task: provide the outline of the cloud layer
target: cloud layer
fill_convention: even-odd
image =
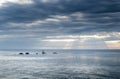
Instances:
[[[38,40],[48,40],[47,36],[53,36],[55,40],[56,38],[56,36],[61,36],[66,35],[68,39],[69,37],[69,35],[78,35],[76,36],[85,35],[89,35],[88,38],[92,35],[101,35],[105,34],[104,35],[108,34],[110,37],[107,37],[106,40],[119,40],[120,38],[119,39],[120,33],[119,35],[120,29],[120,1],[118,0],[98,0],[100,1],[94,0],[23,0],[25,1],[17,0],[1,0],[0,3],[0,35],[2,39],[12,38],[21,39],[19,38],[29,39],[27,38],[35,39],[31,41],[35,41],[36,38],[41,38]],[[74,38],[69,38],[72,39]]]

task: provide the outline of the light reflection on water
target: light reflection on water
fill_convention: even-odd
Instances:
[[[118,53],[82,53],[77,53],[77,54],[73,52],[74,53],[61,53],[55,54],[37,55],[31,54],[33,55],[19,55],[15,54],[9,55],[1,55],[0,58],[0,79],[120,79],[120,75],[119,77],[120,71],[120,57],[119,59],[120,54]]]

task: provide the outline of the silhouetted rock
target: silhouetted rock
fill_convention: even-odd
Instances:
[[[28,55],[31,53],[27,52],[24,54]]]
[[[57,52],[53,52],[53,54],[57,54]]]
[[[23,55],[23,53],[19,53],[19,55]]]
[[[42,51],[42,54],[46,54],[46,52]]]

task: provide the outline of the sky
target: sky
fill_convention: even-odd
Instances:
[[[0,0],[0,49],[120,49],[120,0]]]

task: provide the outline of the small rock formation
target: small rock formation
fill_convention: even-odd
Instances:
[[[46,54],[43,49],[42,54]]]
[[[29,55],[29,52],[24,53],[27,55]]]
[[[23,53],[19,53],[19,55],[23,55]]]
[[[53,54],[57,54],[57,52],[53,52]]]

